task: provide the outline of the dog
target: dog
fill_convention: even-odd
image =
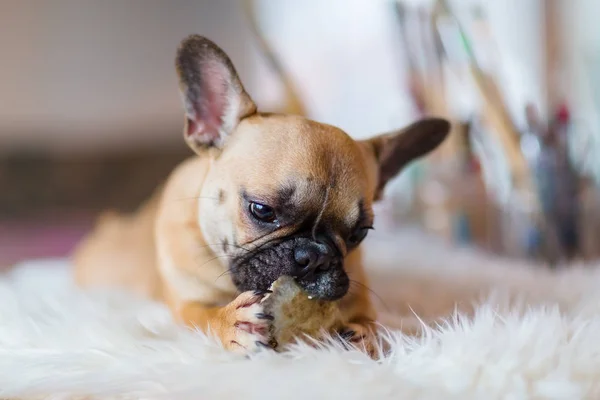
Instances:
[[[73,253],[76,280],[80,286],[119,286],[166,303],[178,321],[216,335],[227,350],[247,354],[269,345],[269,329],[272,317],[264,312],[260,302],[276,279],[285,274],[292,277],[313,298],[339,302],[345,321],[344,337],[359,346],[372,342],[376,316],[369,298],[368,285],[361,259],[361,244],[374,224],[373,203],[381,198],[387,183],[408,164],[436,149],[448,135],[451,123],[441,118],[424,118],[398,131],[384,133],[367,140],[355,140],[339,128],[300,116],[260,112],[242,84],[230,59],[221,48],[205,37],[192,35],[182,41],[176,55],[176,66],[185,116],[184,139],[196,154],[179,165],[151,198],[132,215],[109,214],[102,217],[94,230]],[[352,281],[358,284],[349,290]]]

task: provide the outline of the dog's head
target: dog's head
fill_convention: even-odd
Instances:
[[[210,157],[211,165],[199,195],[198,222],[206,242],[220,259],[226,260],[234,283],[241,290],[266,289],[281,275],[293,275],[303,288],[314,297],[334,300],[346,295],[350,280],[344,269],[344,258],[361,243],[373,225],[372,204],[381,194],[387,182],[409,163],[436,148],[448,134],[451,125],[444,119],[424,119],[396,132],[377,136],[369,140],[357,141],[338,128],[297,116],[260,113],[243,87],[231,62],[225,53],[207,38],[192,36],[182,42],[177,54],[176,63],[185,111],[185,138],[190,147],[202,156]]]

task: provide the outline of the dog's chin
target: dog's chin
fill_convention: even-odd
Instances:
[[[296,280],[298,283],[307,294],[308,295],[316,299],[331,301],[337,300],[345,296],[349,289],[350,282],[346,273],[340,269],[336,269],[319,275],[313,279],[307,280],[301,278]]]

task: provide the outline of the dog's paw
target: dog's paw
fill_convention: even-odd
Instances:
[[[353,348],[364,352],[373,358],[377,356],[379,347],[377,333],[373,325],[369,323],[363,324],[351,323],[346,325],[343,329],[339,331],[339,336],[343,343],[347,345],[347,348]]]
[[[269,291],[249,291],[241,294],[233,301],[224,308],[222,315],[224,324],[221,338],[224,345],[228,350],[243,354],[249,354],[265,348],[274,349],[277,345],[272,338],[271,324],[274,317],[266,313],[260,302]]]

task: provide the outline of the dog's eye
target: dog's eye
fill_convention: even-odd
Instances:
[[[276,216],[274,211],[272,207],[259,203],[251,202],[249,208],[251,215],[259,221],[264,222],[272,223],[276,221]]]
[[[365,227],[360,227],[355,230],[350,236],[348,240],[349,244],[353,246],[358,245],[367,235],[369,230],[375,229],[373,227],[369,226]]]

